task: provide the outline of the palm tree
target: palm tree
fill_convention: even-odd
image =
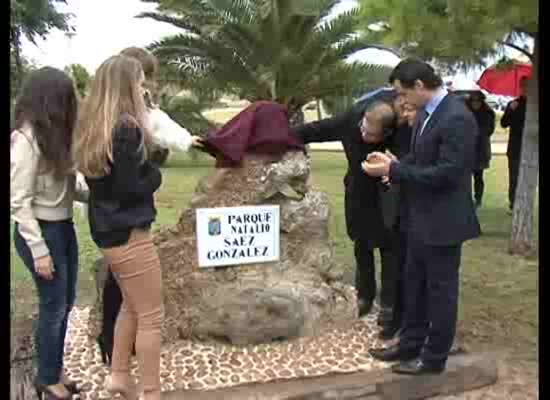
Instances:
[[[380,87],[387,83],[392,68],[385,66],[381,66],[371,72],[366,79],[362,80],[361,85],[354,85],[345,90],[343,94],[338,94],[324,97],[322,102],[324,107],[330,114],[334,115],[349,110],[358,99],[363,95]]]
[[[354,85],[362,86],[362,81],[380,67],[356,63],[344,63],[347,57],[359,50],[371,47],[355,34],[357,10],[348,11],[329,21],[325,19],[340,0],[143,0],[160,4],[157,12],[142,13],[138,17],[169,23],[182,29],[182,33],[153,43],[149,46],[162,62],[176,65],[181,75],[206,77],[216,90],[251,101],[266,100],[276,101],[288,107],[292,123],[299,123],[304,119],[300,109],[308,102],[328,96],[342,94]]]

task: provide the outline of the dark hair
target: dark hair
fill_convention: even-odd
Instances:
[[[480,91],[474,91],[476,92],[472,92],[468,98],[471,102],[472,101],[475,99],[477,99],[483,102],[486,100],[486,97],[484,93]]]
[[[393,134],[393,130],[397,124],[397,116],[391,103],[384,101],[375,101],[367,106],[365,113],[369,112],[374,112],[378,113],[380,117],[380,121],[382,126],[384,139],[390,136]]]
[[[74,128],[76,122],[78,106],[77,94],[72,80],[65,72],[49,67],[45,67],[30,73],[25,80],[15,106],[14,116],[15,124],[15,129],[20,129],[27,123],[31,125],[33,133],[45,163],[41,167],[48,171],[53,171],[58,178],[72,170],[71,148]]]
[[[121,51],[121,55],[134,58],[139,61],[141,65],[144,72],[145,78],[148,80],[153,80],[158,71],[159,67],[158,59],[151,53],[146,50],[142,48],[136,47],[130,47]]]
[[[486,97],[484,93],[480,91],[475,91],[477,92],[474,92],[469,96],[465,99],[465,103],[469,109],[473,112],[475,112],[475,111],[472,106],[473,101],[476,99],[481,102],[481,109],[484,110],[491,110],[491,108],[486,102]]]
[[[436,74],[436,73],[432,66],[422,60],[414,58],[407,58],[399,63],[390,74],[389,81],[391,85],[397,80],[399,80],[402,86],[409,89],[414,87],[416,80],[420,80],[427,89],[435,89],[442,86],[443,82],[440,76]]]

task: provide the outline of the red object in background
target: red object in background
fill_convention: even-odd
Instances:
[[[519,90],[519,82],[524,76],[531,77],[531,65],[529,64],[515,62],[511,65],[509,67],[497,68],[493,66],[484,71],[477,83],[483,89],[493,94],[513,97],[517,97],[520,95]]]

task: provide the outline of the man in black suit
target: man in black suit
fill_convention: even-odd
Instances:
[[[397,254],[392,231],[387,228],[388,224],[381,207],[381,192],[385,187],[378,178],[371,178],[362,172],[361,163],[371,151],[383,151],[392,146],[392,135],[397,123],[404,122],[400,115],[397,95],[393,89],[381,89],[360,99],[351,110],[334,117],[314,122],[295,128],[294,131],[305,143],[335,141],[341,141],[348,161],[348,169],[344,178],[345,192],[345,215],[348,235],[354,243],[355,256],[357,265],[356,272],[356,288],[358,292],[360,316],[367,314],[370,310],[376,295],[375,267],[373,250],[379,247],[382,261],[382,285],[381,296],[382,310],[378,320],[381,325],[391,320],[393,303],[395,298],[396,286]]]
[[[409,374],[439,373],[443,371],[455,336],[458,306],[459,282],[459,272],[462,245],[465,241],[479,236],[480,230],[472,198],[471,181],[478,130],[474,117],[461,100],[450,94],[442,86],[442,80],[428,64],[416,59],[406,59],[398,64],[390,76],[390,80],[397,92],[418,109],[409,154],[399,161],[381,153],[370,154],[363,166],[366,173],[373,177],[387,176],[391,182],[407,184],[408,232],[408,246],[405,276],[406,288],[406,300],[404,329],[398,344],[384,349],[371,349],[371,355],[380,360],[401,362],[393,367],[393,372]]]
[[[511,212],[513,208],[521,158],[521,149],[523,133],[525,122],[527,98],[526,97],[527,88],[529,79],[525,77],[520,80],[520,97],[514,100],[508,104],[501,119],[501,126],[504,128],[510,128],[510,131],[507,152],[509,176],[509,208]]]
[[[396,193],[397,207],[397,213],[396,218],[392,221],[395,234],[397,241],[398,265],[396,293],[391,321],[385,325],[380,333],[381,340],[389,340],[394,338],[401,330],[403,326],[404,302],[405,285],[404,274],[406,261],[407,241],[407,206],[406,185],[394,183],[388,186],[390,187],[389,191],[393,191]],[[409,152],[413,124],[416,116],[416,108],[407,103],[403,103],[401,112],[406,123],[399,125],[395,132],[394,141],[395,157],[402,160]]]

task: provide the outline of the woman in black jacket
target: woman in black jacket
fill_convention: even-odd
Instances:
[[[495,113],[485,101],[486,97],[482,92],[475,92],[470,95],[466,102],[467,105],[474,115],[479,128],[479,135],[476,148],[476,159],[473,173],[474,183],[474,196],[476,208],[481,207],[484,188],[483,174],[484,170],[489,168],[491,156],[491,143],[490,138],[495,129]]]
[[[161,174],[157,166],[149,160],[148,155],[152,148],[152,138],[148,127],[147,112],[143,94],[144,73],[140,63],[135,59],[120,55],[109,58],[98,68],[89,94],[82,106],[77,125],[73,147],[73,157],[81,173],[85,176],[90,191],[89,204],[89,219],[92,238],[101,251],[121,289],[123,300],[122,306],[116,322],[111,373],[106,389],[113,394],[120,394],[127,400],[137,400],[137,390],[130,374],[130,359],[134,343],[141,375],[144,400],[160,400],[160,373],[161,327],[164,317],[160,261],[149,230],[156,217],[154,194],[161,184]]]

